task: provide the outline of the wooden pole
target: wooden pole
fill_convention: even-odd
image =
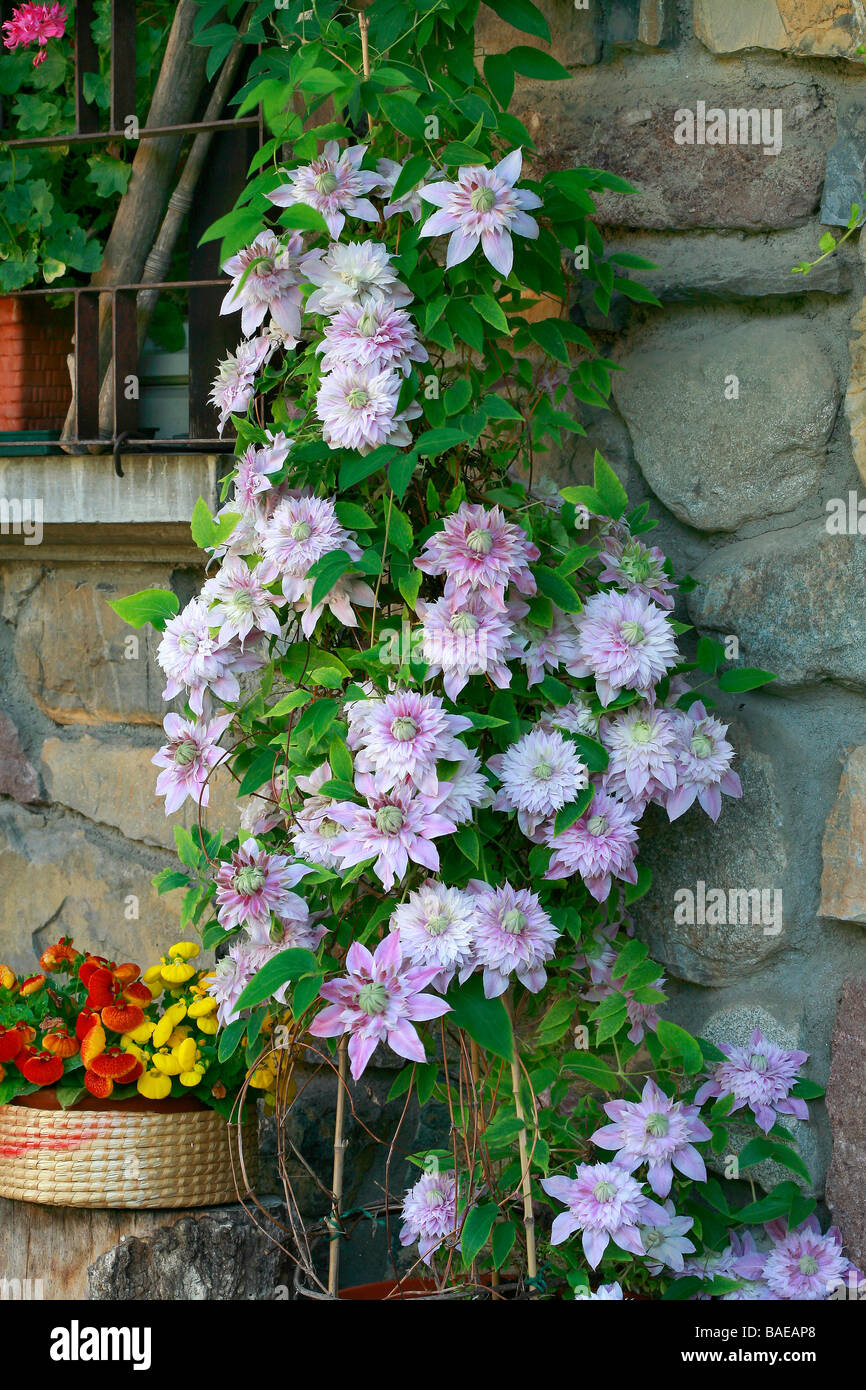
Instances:
[[[344,1034],[338,1046],[338,1087],[335,1118],[331,1213],[327,1224],[330,1234],[328,1284],[328,1292],[334,1299],[338,1296],[339,1280],[341,1226],[340,1218],[342,1205],[345,1152],[347,1142],[344,1137],[347,1085],[347,1039]]]
[[[537,1262],[535,1230],[531,1190],[531,1180],[528,1156],[527,1132],[524,1124],[519,1133],[519,1148],[521,1167],[521,1184],[523,1195],[523,1221],[527,1252],[527,1273],[530,1280],[534,1282],[537,1278]],[[516,1115],[521,1122],[525,1122],[525,1114],[520,1093],[520,1083],[521,1075],[515,1030],[514,1039],[514,1052],[511,1064],[512,1094],[514,1099]],[[536,1296],[534,1283],[530,1288],[530,1297]]]

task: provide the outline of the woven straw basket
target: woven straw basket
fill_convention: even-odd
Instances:
[[[254,1109],[243,1125],[243,1171],[238,1153],[237,1130],[216,1112],[192,1102],[89,1102],[66,1110],[48,1107],[55,1098],[45,1095],[43,1104],[0,1104],[0,1196],[43,1204],[95,1208],[188,1208],[234,1202],[255,1184],[257,1176],[257,1127]]]

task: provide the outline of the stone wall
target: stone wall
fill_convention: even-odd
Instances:
[[[694,808],[672,831],[659,816],[646,841],[656,881],[636,920],[670,979],[676,1017],[707,1035],[745,1041],[755,1024],[812,1054],[811,1074],[827,1079],[834,1014],[844,978],[866,975],[866,643],[866,545],[856,525],[860,478],[866,479],[866,302],[857,239],[805,278],[790,274],[793,263],[815,255],[824,224],[841,226],[862,190],[866,143],[866,71],[854,50],[866,37],[861,0],[590,0],[545,0],[557,56],[573,74],[567,83],[518,81],[513,106],[532,132],[540,169],[596,165],[624,175],[641,195],[604,194],[600,204],[611,246],[652,258],[658,269],[641,274],[663,307],[638,306],[617,294],[607,319],[580,293],[571,313],[626,370],[616,376],[612,410],[590,414],[588,437],[550,464],[560,479],[583,480],[597,446],[620,473],[634,500],[651,499],[659,543],[699,582],[680,614],[701,632],[738,642],[736,663],[778,671],[780,679],[765,692],[726,698],[746,796],[727,803],[716,829]],[[108,458],[0,460],[0,496],[44,499],[45,535],[38,548],[16,535],[0,535],[2,706],[0,721],[0,958],[25,967],[41,944],[63,931],[113,955],[151,956],[176,936],[176,902],[154,896],[150,877],[171,858],[171,830],[153,793],[152,753],[160,742],[162,682],[148,640],[134,642],[104,600],[150,584],[192,593],[196,560],[186,524],[198,493],[216,500],[216,459],[179,457],[128,458],[118,480]],[[763,925],[675,925],[674,892],[709,887],[782,892],[781,930]],[[757,144],[677,143],[677,111],[766,110],[768,135],[782,133],[776,154]],[[819,1105],[805,1147],[819,1189],[829,1154],[829,1131]],[[491,53],[516,39],[484,10],[478,49]],[[854,495],[853,522],[841,532],[828,529],[828,503]]]

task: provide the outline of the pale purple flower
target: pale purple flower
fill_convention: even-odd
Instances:
[[[368,803],[365,807],[349,802],[336,803],[329,814],[344,827],[345,834],[334,842],[333,853],[340,856],[342,868],[347,868],[374,857],[373,870],[388,891],[406,874],[410,860],[434,872],[439,870],[439,855],[432,841],[439,836],[453,834],[457,826],[438,812],[438,799],[418,794],[409,785],[396,786],[387,793],[380,792],[370,774],[361,773],[356,776],[356,786]]]
[[[304,585],[302,592],[295,602],[295,607],[301,614],[301,629],[305,637],[311,636],[326,609],[344,626],[352,628],[358,626],[358,620],[354,610],[355,606],[373,608],[376,601],[375,593],[368,583],[355,575],[346,574],[342,576],[316,605],[312,605],[312,597],[315,581],[311,580]]]
[[[609,534],[605,539],[603,548],[597,557],[604,567],[599,576],[601,582],[615,584],[631,593],[638,593],[653,601],[662,609],[673,610],[674,600],[670,592],[678,587],[665,570],[665,554],[657,547],[649,547],[634,536],[623,540]]]
[[[575,1301],[623,1301],[623,1294],[621,1286],[616,1281],[609,1284],[599,1286],[596,1290],[578,1291],[574,1294]]]
[[[478,965],[483,968],[483,987],[486,998],[499,997],[508,987],[513,973],[530,993],[538,993],[546,982],[545,962],[554,955],[554,944],[560,934],[540,904],[538,896],[526,889],[515,889],[507,883],[495,888],[479,880],[469,880],[468,889],[472,893],[475,924],[475,952]]]
[[[337,519],[334,499],[296,496],[282,500],[271,517],[262,525],[260,533],[262,555],[283,575],[283,592],[289,602],[296,603],[304,593],[307,572],[314,563],[333,551],[343,550],[353,559],[360,558],[361,550]]]
[[[598,738],[600,719],[600,714],[593,712],[590,697],[576,693],[568,704],[551,708],[544,713],[539,721],[542,727],[577,733],[594,739]]]
[[[554,607],[553,621],[550,627],[542,627],[525,618],[516,624],[510,657],[519,659],[527,671],[527,682],[529,686],[540,683],[548,670],[555,671],[562,665],[570,675],[583,675],[579,640],[573,622]],[[509,611],[515,612],[514,605],[510,604]]]
[[[397,690],[381,699],[355,701],[347,708],[349,747],[355,751],[355,766],[358,771],[375,774],[375,782],[380,791],[386,791],[403,781],[409,781],[422,793],[433,797],[440,790],[435,767],[439,761],[457,762],[468,757],[469,749],[455,736],[472,727],[470,719],[445,712],[441,697],[409,690]]]
[[[631,1026],[627,1034],[628,1039],[635,1044],[642,1042],[646,1032],[656,1032],[660,1019],[657,1003],[645,1003],[635,999],[633,990],[621,990],[624,979],[619,982],[618,992],[624,992],[626,999],[626,1012]],[[651,983],[654,989],[661,990],[665,983],[665,977],[661,975]]]
[[[602,791],[597,790],[592,802],[582,817],[558,836],[550,826],[546,840],[553,852],[545,878],[556,879],[579,875],[592,895],[600,902],[609,897],[612,877],[631,883],[636,883],[637,874],[634,862],[637,849],[638,835],[634,814],[628,807]]]
[[[226,702],[237,700],[240,692],[237,675],[240,670],[253,669],[260,663],[260,658],[243,653],[235,643],[223,644],[211,632],[212,621],[207,604],[201,597],[196,597],[178,614],[167,621],[157,652],[157,659],[168,680],[162,698],[169,700],[182,692],[187,691],[190,706],[197,715],[202,715],[205,694],[209,689],[220,699]]]
[[[759,1277],[767,1252],[759,1251],[751,1232],[745,1231],[741,1234],[731,1231],[729,1244],[721,1251],[704,1251],[692,1259],[686,1259],[677,1277],[695,1277],[707,1283],[717,1278],[740,1280],[740,1287],[718,1296],[721,1301],[777,1301],[777,1297]],[[710,1291],[694,1293],[691,1297],[696,1301],[706,1301],[713,1296]]]
[[[218,1003],[216,1017],[221,1028],[227,1027],[239,1014],[237,1006],[240,997],[255,972],[249,959],[250,944],[243,938],[230,943],[228,953],[219,960],[208,978],[208,992]]]
[[[164,717],[163,726],[169,740],[150,761],[163,769],[156,781],[156,795],[165,797],[165,816],[177,811],[188,797],[203,807],[209,806],[210,788],[209,778],[212,769],[219,763],[224,751],[218,747],[218,741],[231,722],[232,714],[221,715],[208,721],[187,720],[175,713],[169,713]]]
[[[218,921],[225,929],[246,926],[256,944],[266,944],[270,938],[273,914],[283,922],[294,921],[307,922],[308,906],[300,896],[290,891],[311,870],[309,865],[291,863],[287,857],[260,849],[255,839],[249,839],[232,853],[230,862],[221,864],[215,878]]]
[[[388,301],[400,309],[411,303],[412,295],[399,279],[392,265],[388,251],[382,243],[366,242],[333,243],[319,259],[312,253],[305,265],[305,277],[317,287],[307,300],[307,312],[332,317],[346,304]]]
[[[504,615],[493,609],[483,593],[475,592],[462,602],[446,595],[434,603],[418,600],[415,609],[423,624],[421,654],[431,676],[441,673],[446,694],[453,701],[473,675],[487,675],[498,688],[505,688],[511,683],[511,673],[506,664],[513,640],[511,614]]]
[[[232,277],[232,284],[223,301],[220,311],[222,316],[242,309],[241,330],[248,338],[258,330],[269,312],[280,330],[285,346],[295,347],[301,331],[301,312],[303,297],[299,285],[303,277],[303,240],[299,233],[292,233],[283,244],[272,230],[265,230],[247,247],[238,252],[223,265],[222,271]]]
[[[813,1215],[792,1231],[787,1230],[787,1218],[782,1218],[767,1224],[766,1229],[775,1244],[763,1262],[761,1276],[771,1291],[781,1300],[822,1301],[845,1281],[847,1274],[857,1269],[843,1253],[841,1232],[834,1226],[822,1235],[818,1219]]]
[[[650,1226],[665,1226],[670,1218],[664,1207],[645,1196],[639,1183],[622,1168],[612,1163],[578,1164],[574,1180],[560,1175],[541,1180],[541,1186],[547,1194],[569,1208],[554,1219],[551,1232],[551,1244],[560,1244],[577,1231],[582,1231],[582,1242],[584,1253],[591,1268],[596,1269],[611,1239],[623,1250],[639,1255],[646,1253],[639,1228]]]
[[[288,171],[288,182],[266,196],[277,206],[283,208],[299,203],[312,207],[322,214],[332,238],[337,239],[343,229],[347,215],[367,221],[378,221],[379,213],[365,195],[377,189],[380,183],[380,175],[359,168],[368,147],[362,145],[350,147],[341,152],[336,140],[326,142],[322,154],[310,164]]]
[[[526,210],[541,207],[541,199],[530,191],[514,187],[522,169],[522,152],[518,149],[510,153],[491,170],[481,166],[469,166],[458,169],[457,182],[426,183],[420,190],[421,198],[439,208],[424,224],[420,231],[421,236],[450,235],[445,265],[450,268],[462,262],[481,244],[484,255],[502,277],[510,275],[513,262],[512,232],[533,239],[539,234],[538,224]]]
[[[728,727],[707,713],[701,701],[694,701],[688,711],[676,711],[676,730],[677,786],[665,799],[664,804],[671,821],[679,817],[697,800],[713,821],[717,820],[722,808],[722,792],[737,799],[743,795],[739,776],[730,769],[735,750],[725,737]]]
[[[240,826],[248,834],[256,838],[286,821],[287,815],[281,804],[286,789],[287,777],[285,765],[281,765],[275,774],[265,786],[252,793],[241,811]]]
[[[450,1011],[451,1006],[441,997],[422,992],[437,973],[436,967],[403,969],[399,932],[391,932],[379,943],[374,954],[358,942],[352,944],[345,959],[346,975],[321,986],[320,994],[330,1005],[315,1016],[308,1030],[315,1037],[331,1037],[351,1032],[348,1051],[353,1079],[359,1079],[379,1042],[385,1042],[394,1052],[410,1061],[426,1062],[426,1052],[413,1023],[435,1019]]]
[[[402,1210],[403,1225],[400,1234],[401,1245],[405,1247],[417,1242],[420,1257],[426,1264],[430,1264],[432,1254],[444,1244],[452,1244],[456,1238],[458,1222],[456,1205],[457,1199],[456,1181],[453,1171],[426,1173],[406,1192]]]
[[[594,676],[599,697],[604,705],[610,704],[624,689],[635,689],[640,695],[649,696],[655,686],[679,659],[673,629],[665,613],[654,603],[637,593],[627,594],[612,591],[593,595],[575,620],[580,642],[581,669],[574,674]]]
[[[319,790],[332,776],[330,765],[327,761],[318,766],[309,776],[296,776],[296,784],[299,790],[309,793],[295,813],[295,822],[298,827],[292,838],[292,845],[296,854],[303,859],[326,868],[335,869],[341,867],[342,857],[334,851],[335,844],[344,834],[344,827],[330,817],[330,812],[335,800]]]
[[[610,755],[605,781],[606,789],[622,799],[642,803],[654,800],[664,800],[677,786],[677,755],[678,737],[676,716],[663,707],[642,701],[603,719],[600,724],[599,737]]]
[[[273,352],[273,346],[266,336],[260,335],[255,338],[241,342],[235,352],[219,363],[217,377],[213,383],[209,399],[219,412],[218,432],[221,437],[231,414],[245,415],[255,392],[255,380],[261,369]]]
[[[685,1266],[685,1256],[695,1252],[695,1246],[686,1234],[695,1225],[692,1217],[677,1215],[672,1200],[666,1200],[663,1207],[669,1218],[664,1227],[648,1226],[639,1228],[647,1259],[646,1267],[649,1273],[658,1276],[667,1268],[681,1274]]]
[[[701,1105],[711,1097],[734,1096],[731,1112],[746,1106],[751,1110],[759,1127],[768,1134],[778,1116],[791,1116],[804,1120],[808,1118],[808,1108],[805,1101],[789,1094],[809,1054],[799,1050],[786,1050],[771,1042],[756,1027],[747,1046],[719,1045],[726,1059],[716,1065],[711,1078],[702,1084],[695,1096],[696,1104]]]
[[[378,370],[375,366],[357,367],[342,362],[322,378],[316,400],[316,414],[322,426],[322,436],[332,449],[354,449],[363,455],[394,438],[397,431],[397,408],[402,379],[397,371],[390,369]]]
[[[273,486],[270,475],[282,469],[293,442],[281,433],[276,433],[267,446],[250,445],[238,461],[234,485],[234,498],[247,510],[256,506],[262,493],[268,492]]]
[[[417,223],[423,215],[423,210],[420,190],[427,178],[431,182],[443,178],[441,174],[431,172],[398,198],[394,200],[391,195],[403,169],[404,165],[388,158],[380,158],[377,162],[377,170],[380,176],[381,196],[387,200],[383,209],[383,214],[386,219],[404,212],[408,212],[413,223]]]
[[[451,769],[447,780],[439,783],[440,798],[444,792],[444,798],[438,800],[438,812],[459,826],[472,818],[475,810],[491,806],[494,799],[494,791],[481,769],[481,760],[473,751],[468,758],[464,758]]]
[[[210,621],[219,627],[219,642],[224,643],[237,636],[242,645],[252,631],[257,630],[279,637],[281,631],[280,622],[274,610],[275,605],[285,602],[281,596],[270,593],[262,584],[259,570],[249,568],[243,559],[233,554],[224,561],[220,571],[206,581],[201,592],[202,599],[211,602]]]
[[[431,879],[410,895],[407,901],[398,905],[391,919],[391,929],[399,931],[404,958],[411,965],[429,967],[434,965],[438,971],[431,981],[432,988],[444,993],[456,974],[462,984],[474,970],[473,934],[475,911],[473,895]]]
[[[365,304],[354,302],[343,305],[325,329],[316,351],[324,353],[322,360],[322,372],[328,372],[340,365],[379,370],[392,369],[408,376],[413,362],[424,362],[428,360],[427,350],[418,340],[414,323],[407,311],[387,301],[370,301]]]
[[[640,1101],[633,1102],[616,1099],[605,1104],[604,1111],[613,1123],[600,1127],[590,1138],[600,1148],[618,1151],[614,1162],[632,1172],[642,1164],[647,1163],[647,1180],[655,1195],[665,1198],[670,1193],[674,1167],[693,1181],[706,1181],[705,1162],[693,1143],[711,1139],[711,1130],[699,1119],[699,1106],[673,1101],[649,1078],[645,1084]]]
[[[539,552],[520,527],[507,521],[498,505],[491,508],[465,502],[454,513],[445,518],[442,529],[430,536],[415,563],[416,567],[431,576],[444,575],[446,579],[445,594],[459,602],[477,590],[493,608],[506,611],[505,592],[510,583],[524,595],[533,596],[536,592],[536,581],[529,568],[529,563],[538,559]]]
[[[525,835],[531,838],[542,823],[555,816],[557,811],[576,799],[578,793],[588,786],[588,774],[572,743],[558,731],[547,732],[537,727],[523,736],[503,753],[490,758],[487,765],[496,775],[502,784],[493,803],[494,811],[516,811],[520,828]]]

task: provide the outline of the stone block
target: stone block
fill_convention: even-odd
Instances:
[[[837,800],[827,820],[823,840],[823,866],[819,912],[821,916],[847,921],[866,923],[866,747],[861,745],[850,750],[842,772]]]
[[[38,775],[22,749],[17,729],[12,720],[6,714],[0,714],[0,795],[9,796],[22,804],[35,802],[40,799]]]
[[[826,1200],[835,1222],[840,1228],[848,1255],[862,1269],[866,1260],[866,1189],[862,1180],[866,1162],[866,1111],[862,1102],[866,1089],[866,978],[855,976],[844,981],[833,1032],[830,1073],[826,1101],[833,1139],[832,1155],[826,1183]]]
[[[842,57],[859,63],[856,47],[866,39],[866,16],[857,0],[786,0],[712,0],[694,0],[694,31],[697,38],[713,53],[730,54],[756,48],[807,57]]]

